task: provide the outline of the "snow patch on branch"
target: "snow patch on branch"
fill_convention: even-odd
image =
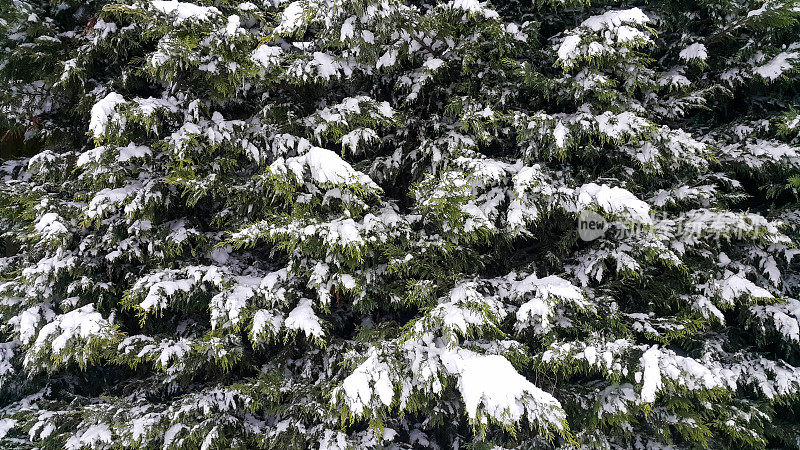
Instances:
[[[102,99],[95,103],[91,110],[91,117],[89,126],[89,130],[96,139],[100,138],[105,134],[107,125],[109,121],[109,117],[113,114],[118,116],[114,109],[120,104],[125,103],[123,96],[115,92],[111,92]]]
[[[786,72],[792,69],[797,59],[800,59],[800,52],[781,52],[768,62],[767,63],[754,68],[754,72],[761,77],[770,80],[775,80]]]
[[[775,297],[767,290],[758,286],[751,281],[746,279],[740,274],[734,274],[731,272],[727,272],[724,278],[718,282],[717,289],[718,294],[723,302],[727,304],[732,305],[736,299],[745,296],[755,299],[771,299]]]
[[[299,180],[303,180],[307,167],[311,177],[315,182],[323,184],[329,183],[335,185],[345,185],[353,183],[357,183],[362,186],[376,191],[380,189],[369,176],[352,168],[348,163],[331,150],[313,146],[308,152],[302,155],[286,159],[280,158],[270,165],[270,170],[276,173],[284,173],[291,172]]]
[[[63,363],[75,358],[79,364],[85,364],[92,353],[89,342],[114,338],[114,334],[111,321],[106,319],[94,309],[94,304],[89,304],[60,315],[56,316],[40,330],[35,341],[25,356],[24,363],[25,367],[33,370],[40,357],[48,360],[58,357],[62,352],[67,354]],[[76,347],[69,352],[63,352],[69,347]]]
[[[411,355],[414,361],[407,365],[412,371],[423,370],[419,375],[420,381],[431,383],[429,394],[440,395],[442,386],[437,376],[455,377],[457,389],[464,403],[466,413],[471,422],[483,426],[490,420],[509,428],[514,427],[525,417],[530,424],[537,424],[543,429],[563,431],[566,425],[566,415],[559,401],[550,394],[540,389],[516,371],[509,361],[501,355],[484,355],[467,349],[412,345]],[[357,367],[334,392],[334,402],[343,401],[355,417],[363,417],[369,411],[375,413],[378,409],[390,406],[395,398],[394,388],[396,376],[388,365],[373,348],[366,360]],[[403,408],[411,386],[404,386],[400,396],[400,407]]]
[[[589,28],[596,32],[620,26],[625,23],[631,23],[641,25],[648,23],[650,20],[639,7],[635,7],[627,10],[617,10],[609,11],[603,14],[590,17],[581,22],[581,26]]]
[[[150,3],[155,10],[167,15],[174,15],[175,19],[174,25],[178,25],[188,20],[200,21],[204,21],[220,14],[219,10],[213,6],[207,7],[197,5],[192,3],[184,2],[179,2],[176,0],[167,1],[157,0]]]
[[[535,293],[534,298],[522,304],[516,314],[517,322],[516,326],[519,331],[531,326],[537,334],[549,331],[551,327],[551,318],[554,313],[554,309],[560,300],[565,300],[573,303],[580,308],[586,308],[589,304],[585,299],[581,290],[568,281],[553,275],[542,278],[538,278],[533,274],[520,281],[514,282],[511,290],[512,296],[523,297],[530,292]]]
[[[659,366],[659,362],[660,352],[655,345],[644,353],[640,359],[641,364],[644,372],[636,374],[637,382],[642,381],[641,398],[644,403],[650,403],[655,402],[656,394],[662,386],[661,373]]]
[[[800,301],[793,299],[787,299],[785,303],[772,305],[755,305],[750,307],[750,312],[764,323],[771,323],[772,327],[786,339],[793,342],[800,342]]]
[[[297,305],[289,314],[285,321],[285,328],[292,330],[302,331],[310,338],[320,339],[325,336],[319,319],[313,310],[311,299],[304,298],[299,301]]]
[[[651,223],[652,220],[649,215],[650,206],[647,203],[639,199],[626,189],[593,183],[588,183],[578,188],[576,192],[577,196],[577,203],[579,208],[587,207],[595,205],[599,207],[608,213],[615,214],[626,212],[630,214],[632,218],[642,223]]]
[[[304,23],[303,14],[304,16],[304,9],[303,2],[299,1],[294,1],[287,6],[282,13],[280,23],[274,30],[275,34],[286,35],[294,33],[302,27]]]
[[[457,377],[458,381],[457,386],[464,402],[467,415],[474,422],[486,421],[481,416],[485,415],[507,426],[512,426],[526,417],[530,423],[543,423],[563,431],[566,415],[559,401],[550,394],[540,389],[517,372],[505,357],[498,355],[482,355],[469,350],[443,350],[440,355],[441,361],[448,373]]]
[[[280,62],[283,51],[280,46],[260,45],[251,53],[250,59],[259,64],[265,68],[268,68],[275,65]]]
[[[694,43],[683,49],[679,54],[680,58],[685,61],[697,60],[704,61],[707,59],[708,55],[707,50],[705,45],[701,43]]]
[[[487,7],[487,2],[480,2],[477,0],[452,0],[446,5],[452,8],[462,10],[472,14],[478,14],[482,15],[487,19],[499,19],[499,14],[494,10]]]

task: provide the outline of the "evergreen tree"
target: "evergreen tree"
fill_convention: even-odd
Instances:
[[[800,2],[792,0],[641,1],[492,1],[308,0],[286,1],[172,0],[7,0],[0,9],[0,126],[4,153],[0,173],[0,231],[5,250],[0,269],[0,440],[8,448],[692,448],[800,448],[800,75]],[[609,227],[592,240],[578,232],[578,218],[602,218]]]

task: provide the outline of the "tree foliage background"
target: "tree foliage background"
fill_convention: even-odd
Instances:
[[[800,448],[800,273],[798,269],[800,162],[800,2],[783,0],[617,1],[402,1],[398,0],[150,1],[7,0],[0,8],[0,177],[0,231],[6,253],[0,260],[0,443],[10,448],[492,448]],[[585,242],[578,235],[577,216],[593,210],[613,225],[601,238]]]

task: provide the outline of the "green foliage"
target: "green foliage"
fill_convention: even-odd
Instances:
[[[800,202],[799,4],[796,0],[650,1],[450,1],[437,3],[305,0],[295,2],[11,0],[0,5],[0,248],[0,448],[797,448],[800,401]],[[587,236],[579,226],[587,217],[607,224],[598,235]]]

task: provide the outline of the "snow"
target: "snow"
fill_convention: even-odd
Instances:
[[[796,60],[800,59],[800,52],[781,52],[768,62],[765,64],[754,68],[754,72],[763,78],[770,80],[774,80],[781,76],[785,72],[793,68]]]
[[[568,136],[569,132],[568,128],[560,121],[558,121],[555,126],[552,133],[555,140],[556,145],[560,148],[564,148],[566,140]]]
[[[636,7],[626,10],[612,10],[600,15],[593,16],[588,18],[581,23],[581,26],[585,27],[597,32],[607,29],[618,27],[625,23],[631,23],[641,25],[648,23],[651,20],[644,14],[640,8]]]
[[[693,391],[720,388],[724,388],[728,389],[735,388],[735,383],[725,377],[725,372],[717,361],[699,361],[693,358],[678,355],[672,350],[665,349],[660,351],[659,359],[660,374],[677,385]]]
[[[344,41],[347,39],[353,38],[354,34],[354,25],[357,18],[356,16],[352,16],[345,20],[341,28],[340,33],[340,41]]]
[[[770,321],[774,327],[785,339],[795,342],[800,342],[800,301],[793,299],[786,299],[784,303],[769,305],[755,305],[750,307],[751,313],[765,321]]]
[[[348,290],[352,290],[357,287],[357,283],[352,275],[346,274],[339,275],[340,282],[341,288]]]
[[[760,139],[756,139],[755,141],[747,140],[740,143],[734,143],[721,148],[720,151],[723,155],[732,160],[737,160],[752,168],[760,168],[769,163],[781,163],[796,166],[800,165],[800,154],[798,154],[798,147],[774,140]]]
[[[597,416],[600,420],[606,415],[610,415],[627,414],[633,404],[637,401],[638,397],[633,387],[630,383],[625,383],[618,385],[614,384],[607,387],[599,393],[600,403],[597,412]]]
[[[162,368],[166,368],[172,359],[179,362],[188,354],[192,351],[191,342],[185,339],[181,339],[177,341],[171,340],[167,340],[160,342],[157,346],[153,345],[148,345],[142,348],[137,355],[138,358],[151,354],[155,355],[155,360]]]
[[[597,125],[598,131],[613,140],[619,140],[626,136],[635,136],[647,130],[652,125],[646,119],[642,118],[631,112],[627,111],[619,114],[615,114],[609,111],[593,117]]]
[[[572,30],[560,40],[557,46],[558,59],[565,69],[571,68],[581,56],[587,57],[597,57],[604,54],[613,55],[626,55],[626,48],[634,45],[652,42],[646,32],[625,24],[642,25],[649,22],[649,18],[638,8],[632,8],[627,10],[613,10],[600,15],[590,17],[583,21],[579,27]]]
[[[480,415],[485,415],[502,424],[510,425],[518,422],[525,416],[531,423],[543,422],[558,429],[563,428],[566,417],[559,401],[550,394],[540,389],[518,373],[507,359],[499,355],[483,355],[467,350],[443,350],[440,355],[442,364],[448,373],[457,377],[457,386],[464,402],[467,415],[473,422],[482,422]]]
[[[737,364],[730,367],[724,371],[723,375],[726,379],[729,386],[744,385],[749,385],[755,388],[769,399],[773,399],[777,396],[797,395],[800,390],[800,369],[778,362],[758,357],[752,357],[742,360]]]
[[[270,165],[270,170],[279,173],[290,171],[300,180],[304,180],[305,168],[309,169],[311,178],[318,183],[328,183],[336,185],[343,185],[357,183],[364,187],[375,190],[380,189],[370,177],[356,170],[334,152],[330,150],[318,147],[312,147],[309,151],[303,155],[289,158],[285,161],[281,158]]]
[[[373,392],[383,406],[390,406],[394,397],[394,390],[388,364],[379,360],[378,353],[372,350],[366,360],[359,365],[344,381],[337,391],[344,395],[347,403],[353,415],[362,417],[366,408],[372,404]]]
[[[248,301],[255,296],[255,290],[261,281],[261,277],[254,277],[240,276],[235,278],[236,284],[224,290],[212,297],[210,304],[212,329],[215,329],[221,325],[225,327],[238,325],[240,318],[242,312],[248,304]]]
[[[34,225],[35,232],[42,234],[45,239],[51,239],[59,235],[67,233],[68,231],[66,227],[63,223],[63,218],[56,213],[51,212],[42,215]]]
[[[543,278],[538,278],[534,275],[530,275],[514,286],[513,291],[518,294],[528,292],[534,287],[538,295],[544,298],[554,297],[576,301],[583,301],[584,297],[580,289],[575,286],[568,281],[556,276],[551,275]]]
[[[122,340],[117,347],[117,351],[125,355],[135,355],[136,359],[152,361],[163,369],[167,369],[171,361],[181,362],[186,355],[190,353],[192,349],[191,345],[193,341],[183,338],[177,340],[169,339],[157,340],[150,336],[138,334],[139,335],[130,336]]]
[[[142,184],[138,182],[132,182],[121,188],[106,188],[98,191],[90,201],[84,213],[88,219],[93,219],[98,218],[104,215],[106,211],[124,201],[142,188]]]
[[[262,309],[258,309],[253,317],[252,322],[251,336],[256,343],[264,338],[261,336],[265,334],[272,335],[277,334],[283,324],[284,320],[282,316],[271,311]]]
[[[397,60],[398,55],[398,51],[394,48],[390,48],[380,57],[376,63],[376,68],[379,69],[382,67],[388,68],[394,66]]]
[[[239,15],[232,15],[228,17],[226,27],[226,33],[231,36],[237,35],[237,32],[240,28],[241,21]]]
[[[558,48],[558,58],[563,61],[570,61],[574,59],[578,56],[578,47],[582,41],[581,36],[577,35],[567,35],[564,39]]]
[[[251,2],[243,2],[245,3],[240,3],[237,7],[239,10],[244,11],[253,11],[258,10],[257,6]]]
[[[172,444],[176,437],[183,429],[187,428],[187,426],[181,423],[177,423],[172,425],[168,428],[164,434],[164,446],[168,448]]]
[[[45,439],[51,435],[54,430],[55,432],[56,426],[52,423],[47,423],[41,430],[38,434],[38,439]],[[33,437],[38,430],[34,426],[29,432],[29,436]],[[36,424],[39,425],[40,422]]]
[[[349,247],[354,245],[361,245],[364,241],[359,231],[360,228],[354,220],[350,218],[345,218],[347,219],[338,220],[331,222],[328,231],[325,241],[331,244],[335,243],[343,247]]]
[[[105,134],[109,116],[113,114],[116,106],[125,102],[124,98],[119,94],[112,92],[102,99],[95,103],[91,110],[91,116],[89,128],[95,138],[99,139]]]
[[[669,204],[674,205],[684,201],[694,201],[698,202],[702,205],[706,206],[713,197],[717,190],[716,186],[712,185],[702,185],[694,187],[688,186],[683,186],[670,190],[663,189],[656,191],[652,197],[648,201],[659,208]]]
[[[378,102],[368,96],[362,96],[349,97],[334,105],[318,109],[315,113],[305,119],[306,125],[313,130],[314,135],[320,142],[325,140],[327,134],[331,129],[338,130],[342,128],[350,127],[352,122],[362,120],[366,117],[378,124],[389,124],[395,112],[388,102]],[[357,138],[359,133],[367,140],[377,139],[377,133],[369,128],[356,128],[346,135],[350,139]]]
[[[194,285],[192,279],[182,279],[178,280],[172,280],[160,281],[152,285],[143,301],[138,304],[139,308],[146,311],[156,309],[163,309],[167,305],[166,300],[177,292],[189,292]]]
[[[378,104],[377,110],[379,114],[384,117],[388,119],[394,117],[395,113],[394,109],[391,106],[388,101],[383,101]]]
[[[0,439],[6,436],[9,430],[11,430],[17,423],[16,419],[4,418],[0,420]]]
[[[408,367],[420,383],[431,383],[424,392],[428,395],[441,395],[440,374],[455,378],[458,391],[464,403],[466,413],[471,422],[484,425],[489,419],[506,426],[512,426],[524,418],[549,428],[563,430],[566,416],[558,400],[548,393],[540,389],[518,373],[505,357],[498,355],[484,355],[466,349],[405,344],[409,359]],[[354,416],[362,416],[370,409],[390,406],[395,398],[394,386],[396,382],[395,367],[389,365],[380,355],[379,351],[373,348],[369,352],[366,360],[359,365],[334,392],[334,403],[341,396]],[[405,404],[411,386],[403,387],[399,402],[402,409]]]
[[[303,55],[303,57],[296,59],[286,67],[285,75],[291,78],[296,78],[305,81],[312,79],[316,79],[319,81],[328,81],[332,78],[342,75],[348,77],[353,74],[352,60],[344,58],[338,59],[330,54],[324,52],[316,51],[311,54],[310,61],[307,55]]]
[[[468,335],[471,328],[478,329],[488,325],[493,325],[505,316],[505,311],[495,297],[486,297],[477,291],[478,285],[473,282],[464,282],[457,284],[448,294],[428,315],[441,321],[442,328],[446,333],[457,332],[464,336]],[[458,342],[456,336],[449,333],[448,337],[454,342]]]
[[[379,140],[377,133],[372,128],[358,128],[349,132],[342,136],[341,140],[343,148],[349,149],[352,154],[357,154],[358,152],[359,144],[365,144]]]
[[[156,413],[145,414],[145,415],[133,418],[130,422],[130,427],[132,430],[131,436],[133,441],[142,442],[160,425],[160,416]]]
[[[268,273],[267,275],[263,277],[259,287],[259,289],[278,294],[278,300],[284,300],[282,293],[284,289],[281,285],[287,281],[288,275],[288,270],[285,268],[280,270]]]
[[[280,23],[274,30],[275,34],[285,35],[292,34],[297,31],[303,24],[303,16],[304,12],[303,3],[300,1],[294,1],[287,6],[282,13]]]
[[[162,98],[155,98],[151,97],[145,98],[136,97],[133,101],[137,104],[138,109],[144,117],[148,117],[158,110],[165,110],[174,113],[179,110],[179,103],[174,97]]]
[[[79,336],[82,338],[87,338],[98,333],[106,322],[99,313],[95,312],[92,305],[88,305],[84,307],[70,312],[59,317],[59,322],[57,326],[51,327],[52,322],[43,328],[38,337],[35,346],[41,345],[42,338],[47,336],[56,329],[60,329],[61,333],[52,342],[52,348],[54,352],[58,353],[65,347],[67,342],[74,337]]]
[[[627,43],[636,41],[637,38],[643,37],[643,34],[637,29],[626,25],[622,25],[616,29],[618,43]]]
[[[60,80],[62,82],[68,80],[73,71],[77,68],[77,58],[73,58],[64,62],[64,68]]]
[[[77,258],[70,252],[64,252],[59,249],[53,256],[43,258],[22,270],[22,275],[25,279],[38,284],[49,283],[41,287],[50,287],[51,280],[64,272],[73,269],[77,263]]]
[[[730,271],[726,271],[726,277],[719,282],[718,290],[721,300],[726,303],[732,305],[735,300],[745,295],[754,299],[762,299],[760,298],[770,299],[775,297],[769,291],[756,285],[742,276],[742,274],[734,274]]]
[[[427,59],[423,64],[423,67],[427,68],[429,70],[434,71],[436,70],[445,64],[446,63],[442,60],[438,58]]]
[[[104,38],[108,33],[117,32],[117,27],[116,23],[112,22],[105,22],[102,18],[97,21],[93,27],[93,29],[102,32]]]
[[[316,67],[320,77],[327,80],[333,77],[337,76],[342,67],[331,55],[321,52],[314,52],[313,57],[313,63]]]
[[[359,252],[367,239],[374,241],[378,240],[385,241],[393,230],[407,225],[391,207],[381,209],[379,216],[369,213],[365,214],[362,222],[356,222],[350,218],[339,218],[326,222],[322,222],[299,220],[281,226],[266,222],[258,222],[237,232],[232,235],[232,240],[239,242],[249,242],[269,236],[279,236],[294,235],[302,241],[317,239],[323,240],[327,249],[336,253],[343,252]],[[332,189],[327,192],[338,190]]]
[[[642,388],[641,389],[641,399],[643,403],[651,403],[655,401],[657,392],[661,389],[662,385],[661,372],[659,365],[659,360],[660,352],[655,345],[644,353],[640,359],[641,364],[643,369],[643,373],[637,373],[637,378],[641,377]]]
[[[499,19],[499,14],[495,11],[487,7],[487,3],[476,0],[452,0],[448,3],[455,9],[459,9],[474,14],[480,14],[489,19]]]
[[[117,27],[116,23],[112,22],[105,22],[101,17],[95,24],[93,28],[96,32],[92,39],[93,43],[96,44],[101,40],[107,38],[109,34],[117,32]]]
[[[32,352],[38,353],[44,350],[47,343],[50,342],[50,349],[53,353],[57,354],[64,350],[67,344],[79,338],[83,339],[109,337],[111,332],[110,324],[100,313],[95,311],[93,303],[57,316],[41,328],[32,347]],[[29,352],[25,361],[26,365],[30,364],[33,355]]]
[[[765,2],[760,8],[753,10],[749,11],[747,15],[748,19],[750,17],[756,17],[761,15],[768,10],[768,6],[770,5],[770,2]]]
[[[704,129],[691,117],[666,120],[695,130],[704,143],[650,121],[666,121],[660,108],[694,98],[687,75],[705,84],[717,71],[697,71],[673,62],[707,60],[709,51],[692,32],[659,34],[658,46],[668,39],[666,59],[635,64],[640,56],[665,54],[661,50],[635,52],[647,16],[612,12],[587,19],[577,35],[557,34],[552,42],[564,60],[619,49],[610,69],[603,58],[570,72],[545,70],[556,102],[521,99],[501,73],[479,69],[467,75],[485,80],[486,93],[458,92],[431,85],[419,92],[421,105],[404,104],[405,89],[454,63],[476,44],[498,38],[514,58],[537,53],[498,29],[518,33],[518,25],[478,20],[425,36],[379,21],[419,16],[428,8],[455,22],[487,8],[480,0],[454,0],[455,13],[438,5],[382,2],[321,8],[307,1],[243,4],[230,16],[238,1],[224,4],[227,14],[200,19],[176,1],[164,2],[154,26],[163,32],[174,21],[210,20],[199,27],[197,55],[245,53],[244,78],[233,76],[221,100],[168,75],[195,68],[195,53],[171,55],[147,90],[167,92],[176,98],[138,99],[97,88],[88,131],[100,140],[116,128],[116,113],[159,128],[158,133],[114,137],[106,147],[69,149],[42,157],[58,176],[77,158],[77,184],[66,194],[20,165],[2,169],[10,191],[42,197],[16,231],[32,233],[23,253],[3,262],[9,279],[0,283],[3,312],[16,354],[0,344],[0,381],[22,382],[37,367],[48,368],[84,352],[95,365],[141,364],[131,376],[151,378],[154,389],[170,395],[161,403],[139,394],[81,399],[70,434],[45,421],[36,431],[63,443],[73,433],[75,446],[129,445],[130,435],[175,446],[233,446],[254,429],[265,442],[326,437],[344,446],[397,434],[396,446],[451,444],[450,434],[476,442],[501,441],[543,445],[552,436],[525,428],[543,423],[566,426],[560,398],[576,413],[573,429],[549,444],[631,446],[649,419],[678,428],[745,395],[758,400],[760,389],[775,396],[796,390],[797,371],[782,360],[775,365],[747,356],[764,348],[739,348],[725,336],[745,322],[756,340],[800,342],[800,301],[773,299],[773,294],[792,295],[796,282],[784,243],[773,244],[761,223],[742,215],[711,215],[743,199],[729,162],[797,160],[793,134],[771,136],[781,115],[719,130]],[[608,216],[625,212],[648,223],[652,204],[678,223],[699,224],[705,233],[742,226],[749,234],[736,242],[711,240],[686,251],[686,266],[659,266],[673,252],[659,248],[681,240],[668,229],[574,245],[571,223],[559,223],[584,206]],[[299,403],[311,411],[311,417],[275,417],[268,405],[238,401],[230,414],[219,414],[215,399],[196,406],[193,379],[244,390],[259,379],[269,381],[291,414]],[[198,208],[187,208],[181,186],[162,182],[172,167],[188,160],[197,161],[198,187],[212,187]],[[620,296],[664,273],[679,282],[668,309],[645,291]],[[357,70],[358,83],[308,84],[284,75],[293,64],[323,79],[340,75],[348,63]],[[510,234],[506,225],[527,231],[530,236],[509,242],[517,257],[498,265],[479,255]],[[310,14],[314,24],[305,43],[290,43],[270,34],[271,10],[287,28],[301,29]],[[198,260],[226,267],[220,283],[208,283],[179,268]],[[605,3],[590,10],[560,7],[540,12],[570,26],[607,7]],[[460,176],[430,189],[431,197],[407,197],[402,190],[431,174],[435,183],[450,170]],[[227,231],[259,221],[258,245],[241,249]],[[123,339],[124,360],[113,350],[119,340],[111,311],[132,306],[119,330],[153,334]],[[650,335],[666,329],[694,331],[681,324],[704,316],[715,322],[689,338]],[[236,373],[204,381],[206,373],[223,373],[239,356],[256,363],[241,381]],[[742,68],[789,73],[770,46],[767,56]],[[694,144],[708,147],[709,165],[692,170],[683,158]],[[568,356],[540,363],[556,339],[572,341]],[[222,193],[267,189],[251,208]],[[339,380],[346,410],[319,405]],[[438,91],[465,96],[463,110],[436,103]],[[283,205],[272,196],[273,184],[297,199],[297,205]],[[328,340],[330,331],[362,327],[363,335]],[[154,180],[163,199],[143,203],[148,180]],[[70,407],[49,402],[36,402],[33,415]],[[438,434],[427,410],[459,433]],[[23,424],[9,433],[26,437],[28,412],[12,415]],[[501,265],[538,273],[503,278]],[[401,64],[388,72],[364,65],[384,54],[380,64]],[[600,339],[619,339],[628,345],[616,354]],[[533,114],[531,107],[551,111],[512,125],[509,119]],[[253,164],[243,138],[264,150]],[[295,352],[285,336],[314,340]],[[480,231],[480,241],[464,241],[460,228]],[[413,117],[430,105],[445,116],[432,117]],[[416,208],[432,198],[446,207],[427,211]],[[270,69],[269,83],[251,79],[261,67]],[[43,236],[68,234],[69,242],[39,242]],[[615,266],[643,276],[629,284]],[[678,398],[703,401],[671,411]],[[14,419],[0,419],[0,437],[8,432]],[[123,213],[132,201],[154,207]],[[140,143],[156,141],[180,128],[173,138],[149,147]],[[659,174],[640,169],[644,163],[660,163]],[[78,231],[80,219],[99,217],[87,229]],[[282,347],[290,360],[270,354],[271,347]],[[332,292],[345,295],[334,305],[324,298]],[[669,170],[672,158],[682,160],[684,170]],[[550,156],[553,146],[577,153]],[[176,271],[137,282],[163,268]],[[744,47],[748,55],[760,47],[755,39]],[[508,426],[479,434],[487,423]],[[521,29],[537,29],[536,14]],[[583,431],[585,418],[601,432]],[[139,419],[158,413],[152,427]],[[724,386],[728,391],[685,392]],[[331,127],[317,136],[316,126],[323,122]],[[439,220],[450,214],[454,230]]]
[[[463,167],[465,171],[469,172],[471,177],[473,177],[487,186],[497,183],[502,182],[507,179],[508,175],[519,171],[521,164],[514,165],[493,159],[487,158],[473,158],[461,156],[454,161],[456,167]]]
[[[142,158],[151,155],[151,149],[148,147],[143,145],[139,146],[135,145],[132,141],[127,146],[119,148],[119,153],[117,161],[122,162],[126,162],[134,158]]]
[[[361,32],[362,38],[366,43],[370,44],[374,44],[375,42],[375,38],[374,33],[368,30],[362,30]]]
[[[14,326],[21,342],[27,345],[37,334],[38,323],[43,319],[42,314],[40,314],[42,307],[38,305],[27,308],[9,320],[9,324]],[[53,312],[47,311],[51,313],[46,315],[48,320],[52,318]]]
[[[148,56],[148,64],[153,67],[157,68],[161,66],[166,63],[170,59],[170,55],[160,48]]]
[[[65,448],[71,450],[76,450],[87,446],[93,448],[98,447],[100,443],[111,444],[112,442],[112,435],[111,430],[107,424],[95,424],[84,430],[80,431],[76,434],[70,437],[65,444]]]
[[[303,331],[307,337],[321,339],[324,335],[324,333],[318,317],[314,312],[312,306],[312,300],[304,298],[299,301],[297,305],[289,314],[285,321],[285,325],[286,329]]]
[[[685,67],[681,66],[676,66],[669,71],[664,73],[662,77],[658,80],[659,86],[668,86],[680,89],[687,87],[691,85],[691,81],[684,75],[685,71]]]
[[[99,162],[103,154],[107,149],[105,146],[100,146],[82,153],[79,156],[76,163],[79,168],[93,162],[95,163]]]
[[[552,306],[543,299],[538,297],[521,305],[516,315],[519,329],[525,328],[531,324],[535,325],[535,329],[537,333],[541,333],[550,329],[550,321],[549,319],[552,314]],[[533,321],[538,317],[538,322]]]
[[[174,15],[175,19],[174,25],[178,25],[186,21],[203,21],[220,14],[219,10],[213,6],[209,7],[199,6],[192,3],[179,2],[176,0],[167,1],[159,0],[151,1],[151,6],[158,11],[168,15]]]
[[[587,207],[592,205],[596,205],[609,213],[615,214],[623,212],[627,212],[636,220],[642,223],[651,223],[652,220],[649,215],[650,206],[647,203],[639,199],[629,191],[618,187],[610,187],[606,185],[599,185],[595,183],[587,183],[576,190],[577,200],[579,207]]]
[[[693,43],[684,49],[679,53],[679,57],[685,61],[688,61],[696,59],[699,60],[704,61],[708,58],[707,50],[704,44],[698,43]]]

